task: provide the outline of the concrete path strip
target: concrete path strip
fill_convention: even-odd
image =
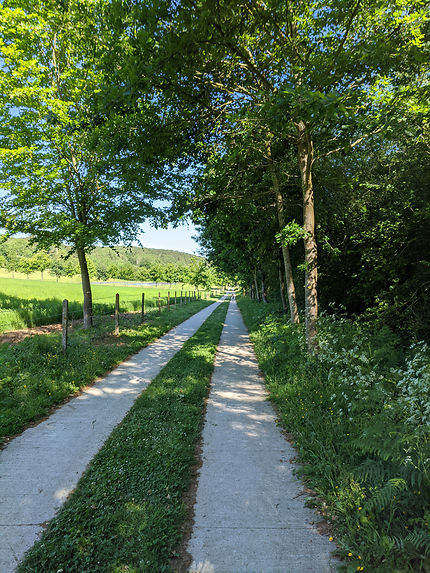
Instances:
[[[9,443],[0,454],[0,573],[11,573],[29,548],[37,541],[45,522],[53,518],[70,493],[76,486],[87,465],[103,444],[114,428],[123,418],[138,396],[189,338],[193,335],[220,303],[220,301],[205,308],[124,362],[103,379],[56,411],[45,421],[29,429]]]
[[[187,548],[193,559],[190,571],[198,573],[324,573],[336,570],[336,561],[329,555],[334,548],[327,537],[320,535],[315,525],[319,518],[313,511],[304,507],[302,492],[303,486],[294,475],[289,460],[295,456],[295,451],[282,435],[276,425],[276,418],[264,388],[256,359],[237,305],[231,301],[217,354],[203,435],[203,461],[198,484],[193,533]]]

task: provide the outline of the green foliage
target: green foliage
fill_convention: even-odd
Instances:
[[[280,232],[276,234],[276,239],[279,244],[284,245],[292,246],[296,244],[299,240],[304,238],[309,235],[303,227],[299,225],[293,220],[286,225]]]
[[[207,286],[208,282],[216,283],[215,270],[211,267],[206,267],[202,258],[191,254],[168,250],[133,247],[116,246],[111,248],[107,247],[96,247],[87,259],[90,276],[99,280],[118,279],[124,280],[184,283],[190,284],[190,269],[205,269],[198,286]],[[13,260],[17,262],[15,270],[21,270],[30,274],[37,270],[43,271],[48,268],[58,279],[63,276],[72,277],[80,274],[79,264],[76,255],[70,253],[70,249],[63,247],[52,248],[47,252],[38,250],[30,245],[29,239],[20,239],[14,238],[0,243],[0,256],[4,256],[1,267],[9,270]],[[194,272],[195,276],[199,279],[199,274]]]
[[[140,315],[123,319],[119,337],[111,336],[114,325],[111,317],[97,323],[93,331],[89,332],[76,327],[70,332],[68,350],[66,356],[62,351],[60,334],[39,335],[28,338],[15,345],[0,344],[0,399],[2,406],[0,417],[0,435],[2,441],[6,436],[18,433],[23,430],[28,423],[39,419],[53,407],[69,396],[108,371],[120,362],[208,304],[207,300],[198,300],[190,304],[179,306],[169,312],[164,311],[160,314],[156,311],[147,313],[145,324],[140,325]]]
[[[74,492],[57,517],[50,523],[44,536],[30,551],[17,571],[25,573],[41,569],[52,571],[63,569],[71,572],[86,571],[105,573],[109,571],[161,572],[171,570],[169,562],[182,534],[181,525],[185,517],[183,497],[190,483],[191,469],[195,462],[195,445],[200,435],[216,350],[228,304],[223,303],[175,356],[137,400],[123,421],[114,431],[89,466]]]
[[[359,567],[380,573],[427,572],[430,566],[430,465],[430,421],[426,410],[430,388],[429,351],[425,344],[413,345],[405,354],[398,337],[386,328],[355,323],[344,318],[322,317],[319,322],[319,356],[307,356],[303,327],[286,323],[274,306],[270,308],[240,297],[239,304],[247,325],[272,399],[276,406],[283,427],[291,434],[302,464],[301,473],[316,495],[307,501],[330,521],[336,533],[338,550],[346,562],[345,571],[354,571]]]

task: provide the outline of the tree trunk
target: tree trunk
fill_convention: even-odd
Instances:
[[[317,351],[317,320],[318,314],[317,291],[317,247],[315,235],[315,216],[312,177],[313,151],[313,143],[310,135],[308,126],[301,120],[297,125],[297,132],[298,160],[302,184],[303,196],[303,222],[306,233],[304,238],[305,260],[306,271],[305,272],[305,304],[306,326],[306,339],[309,352],[314,353]]]
[[[281,248],[284,261],[284,266],[291,320],[294,323],[299,323],[299,316],[296,298],[295,287],[289,249],[288,245],[282,245]],[[282,193],[281,195],[279,180],[271,153],[271,148],[270,141],[266,141],[266,147],[271,173],[274,193],[275,193],[277,213],[280,231],[285,227],[285,217]]]
[[[279,278],[280,291],[280,295],[284,313],[285,315],[287,312],[287,305],[285,297],[285,286],[283,277],[282,268],[281,270],[282,259],[281,259],[278,264]]]
[[[267,304],[267,300],[266,296],[265,287],[264,277],[262,275],[261,280],[261,298],[263,302],[263,303]]]
[[[259,287],[258,289],[257,274],[256,269],[254,269],[254,279],[255,293],[255,297],[258,302],[260,302]]]
[[[83,248],[76,248],[76,250],[79,262],[81,274],[82,288],[84,297],[83,314],[83,324],[84,328],[91,328],[93,325],[92,302],[92,296],[91,287],[87,263],[85,251]]]

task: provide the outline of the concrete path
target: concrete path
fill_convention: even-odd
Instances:
[[[118,423],[122,420],[136,398],[180,348],[188,338],[192,336],[219,304],[219,301],[202,310],[119,366],[106,377],[59,409],[46,420],[35,427],[27,429],[24,433],[10,442],[0,454],[0,573],[13,573],[17,563],[38,538],[43,528],[43,523],[53,518],[69,494],[75,487],[85,468]]]
[[[293,475],[290,460],[296,453],[277,428],[275,415],[264,388],[256,359],[237,305],[231,301],[216,360],[203,435],[203,464],[200,472],[195,509],[195,522],[192,536],[187,548],[193,559],[191,571],[202,573],[320,573],[335,571],[335,561],[330,558],[330,551],[334,549],[328,538],[319,534],[314,524],[319,519],[313,511],[304,507],[303,485]]]

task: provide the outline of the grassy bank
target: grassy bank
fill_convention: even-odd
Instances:
[[[195,462],[194,449],[201,432],[205,399],[208,393],[215,354],[228,304],[223,302],[193,337],[182,348],[141,395],[122,422],[115,430],[91,463],[76,489],[59,514],[50,524],[43,538],[30,550],[25,561],[18,569],[19,573],[50,571],[106,573],[113,572],[158,572],[169,571],[169,561],[181,537],[181,525],[186,514],[182,496],[189,486],[192,466]]]
[[[61,322],[62,303],[63,299],[69,299],[69,311],[73,318],[82,318],[82,287],[80,283],[58,283],[51,280],[32,280],[5,278],[0,278],[0,332],[7,330],[23,328]],[[92,284],[94,315],[101,315],[113,312],[116,292],[120,294],[120,312],[126,312],[140,309],[142,292],[145,292],[145,306],[149,309],[158,306],[158,293],[161,293],[162,304],[166,306],[168,291],[173,299],[175,289],[179,297],[181,287],[163,288],[153,288],[112,285],[100,285]],[[189,291],[193,287],[184,287]]]
[[[119,337],[112,336],[113,325],[112,320],[100,323],[91,330],[77,329],[70,332],[67,355],[62,352],[60,333],[34,336],[12,346],[0,344],[0,443],[6,436],[18,433],[30,422],[40,419],[53,407],[78,390],[111,369],[131,354],[137,351],[213,301],[200,300],[186,305],[178,305],[176,309],[150,312],[146,316],[145,324],[141,325],[139,314],[123,322]]]
[[[396,338],[388,329],[376,330],[353,323],[345,319],[322,317],[319,326],[320,350],[318,358],[309,357],[306,352],[303,327],[287,324],[276,308],[240,298],[238,302],[251,336],[272,399],[276,405],[283,427],[291,433],[303,467],[303,476],[317,495],[307,500],[333,524],[336,542],[348,573],[356,570],[377,573],[430,572],[430,353],[426,345],[418,344],[406,351],[402,350]]]

